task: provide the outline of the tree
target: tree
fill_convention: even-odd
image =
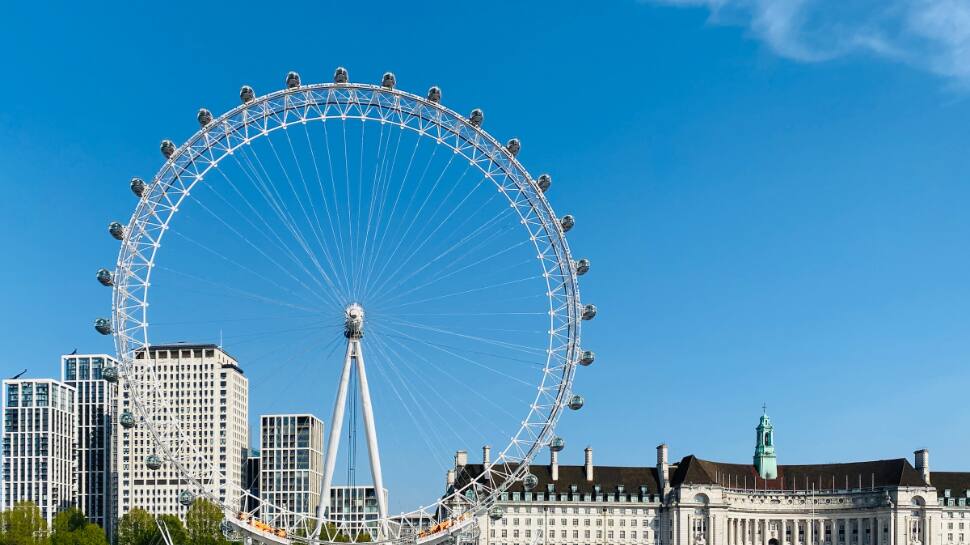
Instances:
[[[2,513],[0,525],[4,531],[0,535],[0,545],[47,545],[49,541],[47,533],[47,525],[41,514],[40,508],[32,502],[28,501],[15,503],[13,508]]]
[[[72,507],[57,514],[54,519],[51,540],[51,545],[107,545],[106,537],[103,530],[97,525],[88,522],[81,511]]]
[[[159,516],[160,521],[166,526],[172,540],[173,545],[185,545],[189,544],[186,529],[179,517],[175,515],[168,514]]]
[[[124,515],[118,523],[117,532],[117,545],[154,545],[161,539],[155,522],[152,516],[146,511],[136,507]]]
[[[204,498],[196,498],[188,509],[186,516],[186,526],[188,542],[194,545],[228,545],[221,531],[221,523],[223,519],[223,512],[221,508],[212,502]]]

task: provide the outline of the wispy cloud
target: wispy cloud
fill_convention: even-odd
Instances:
[[[712,23],[746,26],[779,55],[806,62],[817,62],[854,54],[868,54],[908,64],[951,79],[964,86],[970,86],[970,0],[644,0],[650,3],[675,6],[702,7],[710,11]]]

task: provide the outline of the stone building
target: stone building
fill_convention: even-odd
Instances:
[[[557,453],[552,453],[548,464],[533,464],[529,471],[539,479],[536,487],[526,491],[520,481],[503,494],[499,503],[505,514],[497,521],[483,515],[479,520],[479,543],[493,545],[590,545],[597,544],[706,545],[957,545],[970,543],[970,473],[930,472],[928,450],[916,450],[913,464],[905,458],[830,464],[788,465],[776,463],[773,427],[765,414],[758,426],[753,464],[726,463],[706,460],[691,455],[671,464],[666,444],[658,447],[655,467],[594,466],[590,447],[585,450],[584,465],[559,465]],[[467,455],[459,454],[449,480],[458,485],[485,470],[485,464],[467,464]]]

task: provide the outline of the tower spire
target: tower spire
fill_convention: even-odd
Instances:
[[[757,433],[756,447],[753,460],[755,468],[762,479],[773,479],[777,478],[777,461],[775,451],[773,432],[773,427],[766,411],[766,404],[763,404],[763,414],[756,429]]]

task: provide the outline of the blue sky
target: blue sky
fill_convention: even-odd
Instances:
[[[104,232],[108,220],[129,217],[134,204],[126,182],[133,175],[149,176],[161,163],[157,144],[161,138],[185,139],[196,130],[195,111],[203,105],[218,113],[235,105],[243,82],[263,92],[280,87],[287,70],[299,70],[305,81],[327,81],[336,65],[348,66],[352,80],[377,81],[384,70],[394,70],[401,88],[418,91],[440,84],[447,104],[460,112],[482,107],[493,135],[523,139],[522,162],[534,172],[551,171],[556,181],[550,196],[559,213],[574,213],[579,223],[568,237],[575,252],[593,260],[593,271],[583,279],[583,296],[602,310],[583,335],[599,358],[576,382],[588,406],[564,419],[560,429],[571,445],[562,460],[579,464],[582,446],[590,443],[600,464],[652,464],[655,444],[669,442],[674,458],[691,453],[725,461],[748,461],[762,402],[774,419],[781,464],[909,457],[915,448],[930,447],[934,469],[966,469],[968,405],[968,246],[966,129],[970,103],[960,56],[970,26],[956,2],[901,2],[892,17],[863,2],[857,12],[825,15],[824,2],[775,3],[791,8],[781,15],[761,1],[646,2],[372,4],[322,3],[295,8],[234,2],[221,6],[191,4],[8,6],[0,28],[4,59],[0,76],[0,243],[7,256],[0,277],[3,288],[2,374],[54,375],[62,352],[111,350],[111,345],[92,331],[91,320],[110,311],[109,293],[94,282],[94,270],[114,261],[118,245]],[[329,418],[329,396],[317,413]]]

